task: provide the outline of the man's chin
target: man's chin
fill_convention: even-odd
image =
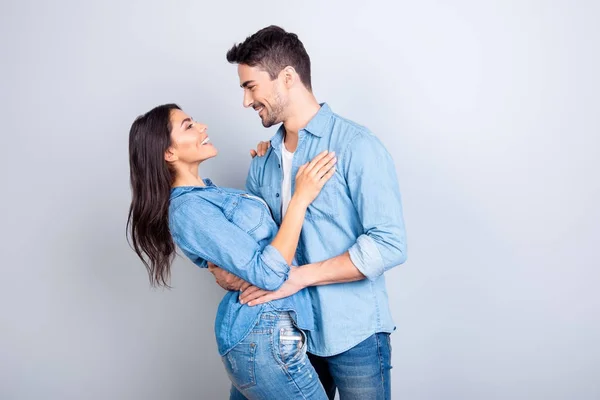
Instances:
[[[261,118],[261,120],[263,127],[268,128],[279,123],[277,120],[266,120]]]

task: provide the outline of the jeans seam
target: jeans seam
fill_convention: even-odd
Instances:
[[[377,343],[378,355],[380,367],[381,385],[384,396],[385,397],[386,395],[385,384],[383,360],[381,349],[381,343],[380,336],[379,334],[375,334],[376,339]],[[384,400],[388,400],[387,398]]]

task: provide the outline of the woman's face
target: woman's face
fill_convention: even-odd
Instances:
[[[181,110],[175,109],[171,111],[170,121],[172,126],[171,135],[171,145],[165,154],[165,159],[169,162],[179,162],[187,164],[192,164],[201,162],[216,156],[218,152],[216,148],[210,143],[206,125],[196,122]]]

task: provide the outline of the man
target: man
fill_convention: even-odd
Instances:
[[[227,289],[243,290],[239,300],[251,306],[291,295],[305,287],[309,287],[315,313],[316,330],[308,333],[308,354],[330,399],[334,399],[336,387],[342,399],[390,399],[391,349],[389,335],[395,328],[389,309],[384,272],[406,260],[406,242],[399,188],[392,159],[380,141],[364,127],[334,114],[327,104],[318,104],[312,92],[309,57],[298,36],[273,25],[259,31],[228,51],[226,60],[238,65],[238,74],[244,93],[244,106],[256,110],[265,128],[282,123],[264,157],[254,157],[246,183],[247,191],[263,198],[271,208],[275,221],[280,224],[295,187],[294,178],[299,167],[324,150],[334,151],[338,159],[336,173],[308,209],[295,260],[300,267],[292,268],[289,278],[278,291],[267,292],[252,286],[214,266],[210,267],[220,285]]]

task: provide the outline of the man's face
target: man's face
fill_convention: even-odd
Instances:
[[[251,107],[257,111],[264,127],[269,127],[284,121],[285,115],[284,111],[287,104],[287,93],[282,81],[281,75],[272,81],[268,73],[259,66],[252,67],[244,64],[238,64],[238,71],[240,85],[244,91],[243,103],[244,107]]]

